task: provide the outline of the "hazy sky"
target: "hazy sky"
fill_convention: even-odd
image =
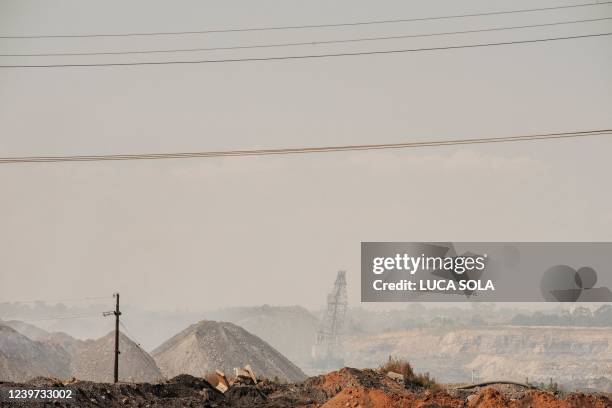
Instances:
[[[612,241],[612,195],[610,187],[612,136],[588,139],[300,156],[93,163],[0,165],[0,301],[105,295],[119,289],[126,302],[149,308],[202,308],[269,303],[320,307],[338,269],[348,270],[351,303],[359,302],[359,250],[361,241]],[[164,152],[373,143],[586,130],[612,127],[612,37],[435,52],[308,60],[192,65],[49,69],[0,69],[0,156]],[[1,35],[145,32],[309,24],[416,17],[567,4],[556,1],[307,1],[215,1],[171,2],[145,1],[4,1],[0,3]],[[205,47],[435,32],[612,16],[611,5],[544,13],[332,29],[135,38],[53,39],[0,39],[1,52],[43,52]],[[612,20],[595,23],[504,32],[327,46],[172,55],[45,58],[0,58],[0,63],[96,62],[290,55],[320,52],[395,49],[612,32]]]

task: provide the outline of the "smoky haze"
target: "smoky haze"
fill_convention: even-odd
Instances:
[[[118,290],[125,301],[149,309],[200,309],[270,303],[320,308],[339,268],[348,270],[350,304],[359,303],[360,241],[612,241],[612,212],[610,188],[612,137],[600,136],[587,139],[318,155],[120,162],[0,165],[0,300],[5,301],[106,295]],[[170,152],[395,142],[556,132],[609,128],[612,109],[612,41],[607,37],[536,44],[422,53],[312,60],[141,67],[0,70],[0,156]],[[183,2],[184,8],[162,2],[41,2],[5,0],[0,6],[0,27],[3,35],[194,30],[212,28],[310,24],[452,14],[473,11],[535,7],[533,2],[383,2],[345,1]],[[612,13],[611,7],[562,10],[547,14],[454,21],[319,31],[265,32],[170,38],[0,40],[0,48],[5,52],[76,51],[209,46],[332,38],[468,29],[475,25],[488,26],[603,17]],[[401,48],[573,35],[612,31],[610,21],[523,31],[362,44],[274,50],[224,51],[204,55],[213,58]],[[57,62],[61,59],[2,59],[2,64]],[[165,56],[114,57],[115,62],[172,58]],[[108,61],[107,57],[83,57],[85,62]],[[558,3],[543,1],[541,7]]]

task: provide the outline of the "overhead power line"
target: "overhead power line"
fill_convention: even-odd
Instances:
[[[136,337],[130,332],[123,322],[124,321],[119,321],[120,326],[124,329],[124,335],[125,335],[129,338],[141,349],[142,349],[141,342],[137,341]]]
[[[89,301],[93,300],[112,299],[112,296],[107,296],[88,297],[78,298],[59,299],[45,300],[22,300],[12,301],[0,302],[0,304],[20,304],[43,303],[61,303]]]
[[[443,36],[462,34],[478,33],[544,27],[574,24],[611,20],[612,17],[597,18],[525,25],[498,27],[457,31],[388,36],[364,37],[334,40],[316,40],[297,42],[289,42],[265,44],[260,44],[217,47],[173,49],[162,49],[119,51],[97,52],[67,52],[45,53],[26,53],[0,54],[0,57],[37,57],[66,56],[84,56],[117,55],[149,54],[158,53],[172,53],[195,52],[230,50],[303,46],[324,45],[389,40]]]
[[[410,18],[378,20],[361,21],[340,23],[301,25],[269,26],[265,27],[232,28],[190,31],[156,32],[124,33],[71,34],[49,35],[8,35],[0,36],[1,39],[67,38],[117,37],[151,36],[172,35],[203,34],[260,31],[266,31],[300,29],[325,28],[355,26],[411,22],[440,20],[460,18],[489,16],[494,15],[502,15],[531,12],[535,12],[555,10],[599,6],[608,4],[612,4],[612,1],[596,2],[525,9],[505,10],[451,15]]]
[[[98,317],[102,317],[102,313],[98,313],[92,314],[94,313],[90,314],[73,315],[57,316],[52,316],[39,318],[29,319],[19,319],[20,321],[27,322],[47,321],[50,320],[63,320],[76,319],[85,318]]]
[[[605,135],[612,135],[612,129],[557,133],[537,134],[486,138],[453,139],[445,140],[423,141],[383,144],[344,145],[340,146],[306,147],[274,149],[233,150],[174,153],[157,153],[99,155],[46,156],[8,157],[0,157],[0,164],[67,162],[94,161],[144,160],[165,159],[176,159],[222,157],[264,156],[277,155],[323,153],[334,152],[398,149],[428,147],[449,146],[481,144],[543,140],[578,138]]]
[[[40,64],[26,64],[0,65],[0,68],[58,68],[81,67],[105,67],[161,65],[196,64],[219,63],[248,62],[281,61],[279,60],[298,60],[320,58],[326,58],[356,56],[393,54],[448,50],[475,48],[534,43],[540,43],[554,41],[600,37],[612,35],[612,32],[572,36],[547,38],[489,43],[466,44],[462,45],[430,47],[405,49],[353,52],[300,55],[268,57],[234,58],[222,59],[194,60],[153,61],[137,62],[85,63]]]

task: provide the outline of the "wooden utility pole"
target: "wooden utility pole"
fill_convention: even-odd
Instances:
[[[118,292],[115,294],[116,298],[116,308],[114,313],[115,317],[115,347],[114,370],[114,382],[117,383],[119,379],[119,365],[118,363],[120,351],[119,348],[119,316],[121,315],[120,308],[120,296]]]
[[[119,356],[120,352],[119,347],[119,325],[120,323],[119,318],[121,314],[120,309],[120,296],[118,292],[112,295],[116,300],[116,306],[114,311],[110,312],[104,312],[103,315],[106,316],[115,315],[115,339],[114,362],[114,383],[117,383],[119,380]]]

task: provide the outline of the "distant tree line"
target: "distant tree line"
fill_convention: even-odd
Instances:
[[[607,304],[601,306],[593,311],[586,307],[581,306],[577,307],[572,310],[566,310],[556,313],[549,313],[535,312],[529,315],[525,314],[517,314],[511,320],[511,324],[516,325],[539,326],[577,326],[608,327],[612,326],[612,305]]]

